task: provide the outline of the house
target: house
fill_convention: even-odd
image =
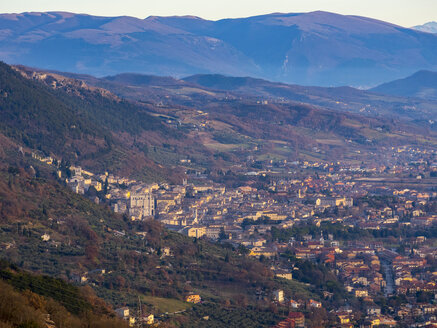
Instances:
[[[278,277],[289,280],[292,280],[292,273],[290,271],[283,269],[274,269],[273,271],[276,277]]]
[[[333,198],[318,198],[316,201],[316,206],[319,207],[329,207],[336,206],[336,200]]]
[[[353,199],[344,197],[342,198],[331,198],[327,197],[329,198],[318,198],[316,201],[316,206],[319,207],[331,207],[335,206],[352,207],[353,205]]]
[[[397,325],[397,323],[393,318],[386,316],[380,316],[372,320],[372,327],[382,325],[388,327],[393,327]]]
[[[293,300],[289,300],[291,301],[289,303],[291,308],[296,309],[300,307],[301,305],[302,304],[298,302]]]
[[[366,286],[370,284],[369,283],[366,277],[353,277],[352,279],[352,283],[355,284]]]
[[[172,254],[170,247],[164,247],[161,249],[162,255],[163,256],[171,256]]]
[[[46,233],[42,235],[41,238],[42,240],[46,242],[50,240],[50,238],[51,238],[49,234]]]
[[[261,247],[265,245],[267,241],[266,240],[265,238],[260,238],[256,239],[250,242],[251,245],[254,246]]]
[[[196,304],[201,302],[201,298],[200,295],[196,294],[191,294],[187,296],[186,295],[185,301],[187,302]]]
[[[437,217],[433,216],[429,217],[414,217],[411,219],[411,223],[412,225],[421,226],[429,226],[434,223],[437,219]]]
[[[277,302],[282,303],[284,300],[284,294],[283,290],[275,290],[273,293],[273,300]]]
[[[300,312],[290,312],[288,317],[284,320],[278,323],[274,328],[290,328],[301,327],[305,327],[305,316]]]
[[[71,279],[72,281],[76,283],[83,284],[87,282],[88,280],[88,278],[86,274],[80,275],[76,274],[72,274]]]
[[[125,319],[129,317],[130,313],[129,308],[127,307],[122,307],[117,309],[116,308],[115,312],[119,317]]]
[[[70,168],[69,168],[71,172],[72,172],[74,176],[81,176],[82,174],[82,170],[80,166],[76,167],[74,166],[70,166]]]
[[[288,318],[294,321],[294,327],[304,327],[305,325],[305,317],[303,313],[299,312],[290,312]]]
[[[368,295],[368,290],[364,289],[356,289],[355,292],[355,297],[361,298],[362,297],[367,297]]]
[[[142,321],[144,323],[148,325],[153,325],[154,323],[154,315],[152,314],[148,314],[147,316],[147,314],[143,316]]]
[[[141,220],[145,217],[155,216],[155,203],[153,195],[149,192],[140,191],[140,192],[132,193],[129,200],[129,214],[133,220]]]
[[[351,320],[351,314],[346,312],[337,312],[337,317],[341,325],[342,324],[349,324]]]
[[[224,230],[223,226],[210,226],[206,228],[206,237],[216,240],[219,239],[221,234]]]
[[[372,307],[368,307],[366,311],[367,313],[367,315],[372,316],[376,316],[381,314],[381,308],[377,306],[370,306]]]
[[[276,255],[276,251],[274,249],[266,247],[253,247],[250,252],[249,255],[250,256],[259,257],[262,255],[266,257],[273,257]]]
[[[322,308],[322,303],[320,302],[318,302],[312,299],[311,298],[308,302],[308,307],[311,308]]]
[[[136,322],[136,321],[135,317],[130,316],[125,320],[128,320],[129,324],[130,327],[134,327]]]

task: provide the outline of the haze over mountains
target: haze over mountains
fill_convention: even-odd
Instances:
[[[149,17],[143,20],[131,17],[100,17],[60,12],[43,13],[0,14],[0,58],[8,63],[23,64],[36,67],[103,76],[126,72],[132,72],[180,77],[201,73],[217,73],[238,76],[250,76],[291,83],[327,86],[351,85],[356,86],[373,86],[409,75],[421,69],[437,70],[437,35],[425,33],[364,17],[339,15],[325,12],[314,12],[302,14],[274,14],[245,18],[210,21],[195,17]]]

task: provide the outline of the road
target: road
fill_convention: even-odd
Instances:
[[[386,286],[384,292],[384,293],[386,297],[392,295],[394,292],[394,287],[395,289],[394,282],[392,267],[387,261],[383,260],[381,262],[381,265],[384,271],[386,280]]]

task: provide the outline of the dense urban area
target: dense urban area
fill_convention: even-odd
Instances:
[[[342,297],[334,287],[325,286],[322,300],[302,299],[278,289],[272,295],[257,295],[292,310],[289,317],[275,327],[285,327],[292,322],[297,327],[305,327],[305,312],[326,307],[341,327],[351,327],[358,322],[376,326],[395,326],[426,327],[436,320],[437,307],[436,258],[435,238],[437,162],[435,150],[407,147],[393,147],[384,151],[385,163],[370,165],[349,165],[341,162],[321,163],[274,161],[256,162],[248,160],[246,164],[227,172],[213,182],[207,173],[188,169],[186,178],[178,185],[163,183],[143,183],[108,173],[96,174],[75,165],[63,171],[55,159],[32,155],[55,168],[59,179],[64,180],[74,192],[85,195],[95,202],[108,204],[114,212],[122,214],[131,221],[157,220],[169,229],[193,238],[203,238],[245,249],[247,256],[257,258],[268,265],[277,277],[305,282],[310,281],[299,266],[321,265],[338,277],[348,293],[358,299],[360,312],[346,303],[340,307],[333,307],[331,299]],[[93,281],[91,272],[77,272],[77,282],[85,284]],[[126,307],[116,310],[120,316],[135,322],[135,313]],[[239,187],[226,186],[226,179],[231,175],[242,180]],[[200,303],[203,295],[191,294],[186,296],[186,302]],[[160,251],[166,256],[173,256],[170,247]],[[51,236],[43,234],[42,239],[49,242]],[[151,313],[146,321],[150,324],[154,321]],[[124,237],[125,231],[112,231]]]

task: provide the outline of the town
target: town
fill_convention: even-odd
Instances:
[[[65,182],[74,192],[85,195],[97,203],[105,203],[115,212],[134,222],[151,219],[159,221],[167,228],[193,238],[203,238],[245,249],[248,256],[257,258],[270,266],[273,273],[281,279],[306,281],[296,261],[306,261],[325,267],[337,276],[350,296],[358,300],[363,313],[359,315],[348,306],[328,309],[341,327],[352,327],[358,324],[370,327],[383,326],[430,327],[437,324],[437,260],[434,231],[437,221],[437,169],[436,152],[432,149],[419,149],[412,147],[393,147],[385,150],[376,164],[268,161],[256,163],[252,160],[225,173],[223,181],[204,172],[188,168],[186,176],[178,186],[165,183],[146,183],[108,173],[96,174],[77,166],[71,166],[63,172],[57,160],[34,153],[33,157],[56,167],[58,178]],[[304,310],[325,308],[325,303],[338,296],[333,291],[323,290],[323,299],[300,299],[295,295],[285,295],[281,289],[271,295],[259,295],[291,310],[289,317],[276,327],[305,327]],[[240,186],[227,186],[226,175],[239,176]],[[117,310],[121,316],[134,322],[127,307]],[[199,303],[202,295],[188,295],[186,302]],[[153,323],[153,316],[149,315],[146,322]],[[167,255],[171,255],[171,249],[164,249]]]

